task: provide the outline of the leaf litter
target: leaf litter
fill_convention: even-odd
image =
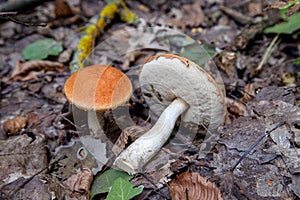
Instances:
[[[186,151],[178,153],[166,147],[162,156],[158,156],[153,165],[159,163],[164,170],[154,173],[150,166],[147,174],[131,179],[135,186],[143,184],[148,187],[135,199],[157,199],[170,198],[168,188],[165,182],[158,187],[154,183],[158,183],[160,179],[175,180],[185,171],[195,171],[217,185],[221,191],[223,199],[275,199],[300,197],[299,156],[299,94],[297,65],[286,60],[293,59],[299,55],[293,37],[285,36],[259,74],[253,73],[267,45],[274,37],[260,34],[266,25],[257,21],[242,28],[239,23],[263,16],[267,18],[268,12],[260,12],[267,8],[265,3],[248,2],[234,5],[227,1],[223,3],[234,12],[226,12],[221,2],[207,1],[196,8],[200,1],[157,2],[151,3],[144,1],[136,3],[128,1],[128,5],[148,22],[154,24],[160,22],[163,26],[150,33],[124,25],[113,25],[103,32],[103,39],[112,32],[116,41],[109,40],[103,43],[106,49],[96,49],[91,61],[112,64],[124,70],[130,71],[132,67],[140,66],[146,57],[162,51],[179,51],[190,41],[184,38],[180,46],[172,45],[174,41],[180,43],[183,39],[175,35],[164,35],[164,25],[171,25],[174,30],[187,33],[197,40],[201,40],[220,48],[225,48],[230,52],[220,55],[221,71],[227,94],[235,103],[226,105],[230,108],[230,122],[220,129],[221,137],[216,146],[205,159],[197,159],[197,150],[189,145]],[[62,42],[64,49],[69,51],[58,62],[67,64],[80,36],[73,30],[84,24],[78,19],[72,23],[65,23],[55,19],[55,11],[53,3],[49,2],[37,9],[38,14],[33,13],[32,17],[49,21],[50,28],[46,29],[25,28],[10,22],[4,24],[1,34],[6,41],[1,41],[0,58],[3,65],[0,72],[2,97],[1,102],[1,122],[20,116],[28,116],[27,126],[19,137],[27,141],[26,134],[33,134],[33,141],[40,139],[40,135],[47,136],[40,146],[47,146],[51,156],[56,155],[52,160],[66,154],[69,159],[63,160],[50,167],[49,172],[36,176],[19,191],[20,196],[32,199],[53,198],[53,193],[59,199],[74,198],[70,189],[61,183],[76,174],[87,165],[90,170],[104,167],[88,155],[86,160],[80,161],[77,154],[82,144],[71,142],[77,139],[78,133],[72,124],[72,118],[68,119],[60,116],[65,113],[67,105],[63,106],[65,101],[61,89],[69,73],[65,67],[28,67],[24,70],[19,70],[15,80],[11,81],[10,74],[17,62],[22,62],[21,52],[25,46],[45,36]],[[146,110],[147,106],[137,90],[130,105],[134,121],[149,127]],[[236,162],[265,131],[273,128],[279,122],[287,123],[273,132],[256,146],[241,162],[231,173],[230,169]],[[1,192],[11,190],[18,184],[14,181],[1,187]],[[80,8],[81,2],[65,1],[72,10],[72,14],[76,15],[73,5],[77,3],[75,10]],[[133,49],[140,49],[135,52],[119,52],[116,44]],[[95,10],[99,4],[94,2],[85,3],[85,11],[90,6]],[[239,15],[240,10],[247,11],[251,18]],[[30,165],[36,159],[20,158]],[[0,136],[6,142],[13,140],[15,136],[7,138]],[[22,170],[12,168],[16,177]],[[184,21],[178,21],[182,16],[192,16]],[[142,13],[135,6],[146,7]],[[56,62],[58,57],[51,57],[49,61]],[[291,84],[297,87],[277,87]],[[81,20],[90,15],[84,12]],[[2,153],[6,151],[1,149],[1,156],[10,157]],[[36,153],[44,154],[46,153],[35,149]],[[120,180],[114,184],[126,184]],[[31,144],[25,142],[29,149]],[[86,197],[79,197],[76,199],[86,199]],[[250,82],[252,87],[246,87]],[[167,15],[160,15],[163,11]],[[166,164],[164,160],[172,162]],[[128,188],[134,189],[131,184]],[[171,19],[177,18],[177,22]],[[43,166],[37,166],[40,170]],[[177,50],[171,49],[176,46]],[[223,8],[221,12],[219,6]]]

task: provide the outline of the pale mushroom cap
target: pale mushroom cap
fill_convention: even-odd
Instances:
[[[161,54],[149,58],[144,65],[140,77],[140,82],[145,99],[151,110],[158,116],[162,113],[165,108],[178,96],[188,103],[190,107],[183,115],[182,121],[186,122],[191,122],[195,124],[204,125],[210,130],[215,130],[224,123],[225,115],[224,94],[215,81],[205,70],[193,62],[185,58],[171,54]]]
[[[83,110],[105,111],[106,110],[113,109],[123,104],[131,98],[132,92],[132,85],[128,77],[122,72],[114,67],[102,65],[94,65],[87,67],[83,68],[77,71],[70,76],[66,82],[64,88],[64,92],[67,98],[70,103],[75,105],[79,108]]]

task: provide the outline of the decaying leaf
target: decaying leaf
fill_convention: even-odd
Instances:
[[[268,149],[266,149],[266,151],[271,153],[275,153],[278,155],[282,156],[283,159],[287,167],[288,167],[292,174],[296,173],[300,173],[300,149],[298,148],[285,148],[279,145],[274,145]]]
[[[282,192],[283,188],[281,177],[276,174],[275,172],[271,171],[268,172],[264,174],[258,174],[256,178],[256,190],[258,195],[262,197],[280,197]]]
[[[47,61],[41,60],[32,60],[34,61],[21,62],[17,63],[17,64],[13,71],[11,75],[11,78],[16,81],[17,80],[26,81],[28,80],[38,78],[35,76],[37,75],[32,73],[35,72],[37,73],[37,70],[40,74],[41,73],[44,71],[54,71],[63,72],[64,70],[64,65],[58,62]]]
[[[221,56],[221,66],[220,66],[222,70],[224,70],[228,76],[228,77],[232,77],[233,74],[236,67],[237,58],[237,54],[233,52],[224,52]]]
[[[46,143],[45,137],[42,135],[36,135],[34,139],[25,134],[10,138],[7,140],[0,140],[0,188],[5,184],[11,183],[12,181],[16,180],[21,177],[27,178],[33,175],[46,166],[48,162],[47,156]]]
[[[0,196],[1,200],[5,200],[12,199],[16,200],[25,199],[37,200],[42,199],[54,199],[54,196],[49,189],[48,185],[42,183],[44,183],[44,182],[40,176],[35,176],[30,181],[28,180],[32,177],[27,178],[21,177],[18,179],[8,184],[3,186],[0,191]]]
[[[27,117],[15,117],[15,118],[8,120],[3,123],[3,129],[5,133],[9,135],[10,134],[14,135],[15,134],[17,133],[25,127],[27,123]]]
[[[253,84],[246,84],[244,87],[244,94],[242,98],[243,103],[244,102],[247,102],[253,99],[255,95],[255,89]]]
[[[72,9],[71,8],[67,1],[63,0],[56,0],[55,3],[55,13],[56,17],[68,17],[73,15]]]
[[[126,128],[125,128],[120,135],[115,144],[113,147],[112,151],[117,155],[124,149],[130,138],[130,141],[135,141],[136,139],[147,131],[147,129],[143,127],[139,126],[131,126]]]
[[[184,24],[191,27],[197,27],[203,22],[205,17],[201,7],[201,2],[202,1],[198,0],[191,4],[187,4],[182,6],[182,7],[184,11],[183,18],[181,19]]]
[[[76,197],[81,196],[86,196],[86,199],[88,199],[89,195],[90,188],[93,178],[93,174],[91,170],[87,167],[83,167],[80,172],[71,176],[66,180],[64,182],[71,190]]]
[[[173,200],[197,200],[201,199],[222,200],[221,193],[218,187],[213,183],[208,180],[204,177],[197,173],[187,172],[186,172],[179,175],[178,180],[176,180],[170,183],[169,187],[172,199]]]
[[[229,111],[237,115],[242,116],[246,116],[248,115],[247,110],[247,109],[246,105],[241,102],[231,99],[226,97],[225,100],[226,105]]]

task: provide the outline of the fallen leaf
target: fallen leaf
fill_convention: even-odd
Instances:
[[[1,187],[0,195],[1,199],[5,200],[12,199],[16,200],[25,199],[37,200],[44,199],[54,199],[53,196],[54,196],[49,190],[49,189],[48,185],[44,184],[44,180],[43,180],[38,176],[34,176],[33,179],[21,177],[18,179],[8,184]]]
[[[72,9],[71,8],[67,1],[63,0],[56,0],[55,3],[55,13],[56,17],[68,17],[73,15]]]
[[[248,5],[249,16],[254,17],[258,15],[261,15],[263,12],[263,3],[261,2],[250,2]]]
[[[233,74],[236,67],[237,57],[236,53],[232,52],[225,52],[221,54],[221,66],[220,66],[222,70],[224,70],[228,76],[228,77],[232,77]]]
[[[86,199],[89,199],[89,196],[90,186],[93,180],[93,175],[92,171],[88,168],[87,167],[83,167],[80,172],[71,176],[66,180],[65,179],[64,184],[68,186],[71,190],[73,192],[74,196],[78,198],[81,196],[86,196]]]
[[[246,84],[244,87],[244,94],[242,98],[243,103],[244,102],[247,102],[253,99],[255,95],[255,89],[253,84]]]
[[[116,179],[118,180],[115,180],[109,193],[106,199],[107,200],[115,200],[120,199],[125,200],[129,200],[138,195],[142,192],[143,188],[144,187],[133,188],[134,186],[132,183],[124,179],[120,178]]]
[[[275,153],[280,156],[282,156],[282,158],[284,161],[290,172],[290,173],[295,174],[300,173],[300,149],[298,148],[285,148],[280,145],[274,145],[268,149],[265,150],[266,152],[271,153]]]
[[[170,191],[172,200],[194,200],[205,199],[218,200],[222,200],[221,193],[219,189],[216,185],[200,175],[201,174],[190,172],[185,172],[181,174],[180,174],[178,178],[178,180],[172,181],[169,186]]]
[[[268,172],[264,174],[261,174],[257,175],[256,180],[256,190],[258,195],[262,197],[279,197],[282,195],[283,187],[281,177],[276,174],[275,172],[271,171]]]
[[[287,34],[291,34],[296,31],[300,29],[300,13],[296,13],[287,18],[289,19],[285,22],[283,22],[270,27],[267,27],[265,30],[264,28],[264,33],[276,33]]]
[[[194,41],[193,43],[182,47],[181,51],[179,55],[183,57],[187,58],[194,62],[200,66],[202,66],[215,55],[215,51],[211,46],[205,45],[200,45],[198,42]]]
[[[197,27],[204,21],[205,17],[201,7],[201,0],[198,0],[193,3],[194,4],[183,5],[182,7],[184,11],[183,18],[181,19],[185,24],[186,25],[190,27]]]
[[[5,133],[9,135],[9,134],[13,135],[17,133],[25,127],[27,123],[27,117],[15,117],[15,118],[8,120],[3,123],[3,129]]]
[[[225,103],[228,109],[228,111],[229,111],[236,115],[241,116],[247,116],[248,114],[247,108],[245,104],[239,101],[234,100],[230,98],[226,97],[225,99]]]
[[[94,196],[98,194],[106,193],[110,191],[110,189],[115,181],[119,178],[120,178],[126,181],[128,181],[133,177],[125,173],[125,172],[113,169],[112,169],[105,171],[103,174],[97,177],[96,178],[92,184],[90,196],[92,200]]]
[[[57,56],[63,50],[62,43],[60,42],[58,42],[50,38],[46,38],[48,39],[42,39],[30,44],[27,46],[25,48],[22,52],[22,54],[25,60],[37,60],[44,59],[51,55],[53,56]]]
[[[48,164],[48,157],[47,159],[48,153],[46,147],[46,143],[45,136],[41,135],[35,135],[35,139],[31,138],[25,134],[10,138],[7,140],[0,140],[0,153],[1,151],[0,158],[0,188],[5,184],[11,183],[11,182],[16,180],[21,177],[27,178],[33,175],[43,168]]]
[[[49,61],[39,60],[35,60],[31,61],[23,62],[18,62],[11,75],[11,78],[16,81],[17,80],[26,81],[32,79],[37,79],[36,75],[41,73],[44,71],[54,71],[63,72],[64,70],[64,65],[58,62]],[[33,71],[36,74],[32,74]]]

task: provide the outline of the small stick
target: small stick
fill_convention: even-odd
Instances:
[[[269,131],[265,131],[263,135],[258,138],[254,144],[252,144],[248,150],[244,152],[244,153],[236,163],[231,169],[230,171],[233,172],[235,169],[246,156],[255,148],[264,137],[268,137],[270,133],[277,129],[285,124],[285,122],[281,122],[274,127],[274,128]]]
[[[14,16],[17,15],[17,12],[0,12],[0,17]]]
[[[45,23],[39,23],[25,22],[18,20],[9,16],[6,16],[7,19],[15,23],[23,25],[28,27],[31,26],[38,26],[45,27],[48,25]]]
[[[31,26],[38,26],[45,27],[48,25],[45,23],[39,23],[25,22],[18,20],[10,16],[15,16],[19,13],[17,12],[0,12],[0,17],[3,17],[15,23],[23,25],[28,27]]]
[[[279,34],[277,34],[273,39],[267,49],[263,56],[263,57],[261,61],[255,70],[257,72],[261,70],[263,65],[264,65],[267,60],[269,57],[271,53],[272,49],[275,44],[275,43],[278,39],[279,38]]]

